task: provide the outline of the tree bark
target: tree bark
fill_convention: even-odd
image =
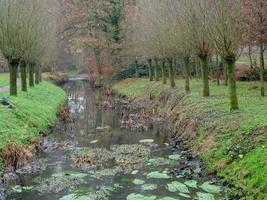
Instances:
[[[138,79],[139,76],[138,63],[137,59],[136,61],[135,59],[135,75]]]
[[[202,64],[202,73],[203,89],[203,96],[206,97],[210,96],[209,83],[209,76],[208,61],[208,56],[206,55],[200,57]]]
[[[228,71],[227,64],[226,66],[224,61],[223,60],[224,72],[225,76],[225,80],[224,85],[227,86],[228,86]]]
[[[185,92],[188,93],[190,92],[190,85],[189,72],[190,58],[189,56],[185,56],[184,59],[184,68],[183,66],[184,70],[183,68],[184,73],[185,83]]]
[[[154,72],[155,76],[155,81],[159,81],[158,67],[158,60],[156,57],[155,62]]]
[[[165,60],[162,60],[161,70],[162,72],[163,84],[166,84],[167,82],[166,75],[166,71]]]
[[[253,66],[252,53],[251,50],[251,46],[250,43],[248,47],[249,51],[249,55],[250,63],[250,67],[252,70]]]
[[[20,65],[21,75],[21,89],[23,92],[27,92],[27,76],[26,67],[26,63],[25,61],[21,61]]]
[[[35,67],[35,84],[38,85],[40,81],[39,80],[39,67]]]
[[[9,65],[10,81],[10,95],[13,96],[17,96],[17,74],[19,62],[15,60],[11,60],[9,61]]]
[[[149,71],[149,80],[152,81],[153,81],[153,72],[152,59],[148,59]]]
[[[217,81],[217,86],[221,85],[220,84],[220,79],[221,67],[219,61],[218,55],[216,55],[216,61],[217,75],[216,77]]]
[[[35,64],[31,63],[29,66],[29,85],[30,87],[34,87],[34,72]]]
[[[261,90],[261,96],[265,96],[265,92],[264,79],[264,70],[265,72],[264,65],[265,65],[264,60],[264,47],[262,41],[260,44],[260,74]]]
[[[229,82],[229,88],[230,104],[230,108],[231,110],[235,110],[239,109],[237,94],[236,84],[235,71],[235,59],[227,59],[226,62],[228,74]]]
[[[174,78],[175,80],[174,76],[175,77],[174,73],[175,73],[173,65],[173,59],[171,58],[168,59],[169,64],[168,68],[169,66],[169,76],[171,87],[175,87],[176,85],[175,86],[175,81]]]

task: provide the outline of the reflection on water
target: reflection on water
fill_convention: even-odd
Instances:
[[[118,108],[114,110],[100,108],[96,105],[106,99],[101,90],[95,90],[91,89],[89,83],[84,81],[72,81],[65,85],[65,89],[68,94],[68,104],[74,120],[70,125],[58,125],[52,134],[45,139],[50,145],[50,150],[44,152],[36,158],[46,166],[45,170],[38,173],[20,175],[22,180],[21,186],[25,186],[30,187],[22,192],[10,195],[8,199],[39,200],[53,200],[57,199],[66,200],[94,200],[109,199],[113,200],[124,199],[130,200],[141,199],[167,199],[165,200],[202,198],[206,197],[211,199],[219,198],[218,191],[218,187],[213,187],[207,183],[207,179],[200,176],[201,172],[199,161],[193,160],[188,160],[186,152],[182,152],[174,153],[167,136],[160,128],[159,124],[154,124],[154,128],[145,133],[139,132],[133,132],[119,127],[119,121],[122,115],[122,111]],[[76,164],[72,158],[74,152],[83,159],[90,165],[97,165],[96,168],[82,169]],[[210,187],[210,191],[199,187],[205,182]],[[153,175],[159,175],[166,178],[152,178]],[[126,173],[126,166],[132,171]],[[174,181],[181,183],[176,186]],[[193,188],[192,183],[198,185]],[[82,162],[80,158],[76,161]],[[185,185],[191,181],[191,184]],[[108,154],[109,158],[105,158]]]

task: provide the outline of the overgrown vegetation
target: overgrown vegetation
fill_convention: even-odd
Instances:
[[[12,109],[0,104],[0,150],[10,141],[21,144],[28,144],[34,141],[39,138],[39,133],[47,131],[49,127],[53,126],[56,120],[58,110],[60,106],[62,106],[65,101],[66,97],[65,93],[63,90],[52,84],[45,81],[35,87],[29,89],[28,93],[20,92],[18,97],[11,96],[7,97],[14,106],[15,107]],[[0,94],[0,96],[4,96],[7,94]]]
[[[191,93],[184,96],[182,80],[176,80],[177,88],[173,89],[159,83],[152,83],[145,79],[128,79],[118,83],[113,87],[118,93],[137,98],[137,103],[140,98],[154,97],[154,107],[160,114],[164,114],[171,123],[174,130],[177,136],[183,137],[188,146],[203,159],[209,172],[216,172],[226,180],[241,190],[238,194],[246,197],[246,199],[264,199],[267,194],[267,176],[266,157],[267,149],[266,145],[267,137],[266,131],[267,123],[267,113],[266,109],[267,100],[256,95],[260,86],[260,82],[237,82],[238,96],[241,104],[240,111],[230,112],[228,108],[228,88],[225,86],[216,86],[214,83],[210,84],[210,90],[212,95],[208,98],[201,97],[201,82],[197,80],[191,80]],[[238,192],[234,190],[230,191],[234,194]]]

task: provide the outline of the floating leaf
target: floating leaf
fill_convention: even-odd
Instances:
[[[182,193],[190,193],[186,185],[177,181],[173,181],[172,183],[168,184],[167,185],[167,189],[171,192],[176,192],[178,191]]]
[[[157,199],[159,200],[180,200],[178,198],[168,197],[164,197],[162,198]]]
[[[145,196],[140,194],[136,194],[135,193],[131,194],[127,196],[127,200],[154,200],[158,197],[154,196]]]
[[[189,187],[193,188],[197,188],[197,181],[193,180],[190,180],[186,181],[183,183]]]
[[[157,185],[155,184],[144,184],[143,186],[142,184],[142,189],[145,190],[153,190],[157,189]]]
[[[149,172],[151,173],[147,174],[147,178],[164,179],[167,179],[172,178],[170,176],[165,173],[162,173],[158,171],[154,171],[156,172]]]
[[[135,170],[131,172],[132,175],[136,175],[139,171],[137,170]]]
[[[199,187],[202,188],[205,192],[212,193],[220,193],[221,191],[221,187],[219,186],[214,185],[210,182],[206,182],[204,183]]]
[[[187,194],[181,193],[178,194],[181,196],[187,198],[191,198],[191,196]]]
[[[146,165],[148,166],[152,166],[156,167],[164,165],[169,165],[174,164],[174,161],[172,160],[167,159],[159,157],[157,158],[152,158],[148,160]]]
[[[199,200],[215,200],[214,195],[209,193],[203,193],[199,192],[197,193],[198,199]]]
[[[32,190],[33,187],[31,186],[23,186],[17,185],[13,187],[12,190],[17,193],[27,192],[31,190]]]
[[[98,140],[94,140],[90,142],[90,144],[94,144],[98,142]]]
[[[174,160],[180,160],[181,159],[181,155],[175,154],[172,155],[171,156],[170,154],[169,159]]]
[[[152,139],[144,139],[139,141],[141,143],[153,143],[155,141]]]
[[[134,179],[133,183],[136,185],[141,185],[145,183],[145,181],[140,179]]]
[[[85,196],[79,196],[76,194],[68,194],[70,195],[66,195],[60,198],[59,200],[91,200],[91,198],[90,197],[83,195]]]

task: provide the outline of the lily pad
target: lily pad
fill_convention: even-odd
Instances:
[[[154,141],[154,139],[142,139],[144,140],[140,140],[139,143],[153,143]]]
[[[164,197],[162,198],[157,199],[159,200],[180,200],[178,198],[168,197]]]
[[[98,142],[98,140],[94,140],[90,142],[90,144],[94,144]]]
[[[147,174],[147,178],[164,179],[168,179],[171,178],[168,174],[159,172],[160,171],[154,171],[156,172],[151,172]]]
[[[214,185],[210,182],[206,182],[204,183],[199,187],[202,188],[205,192],[212,193],[220,193],[221,191],[221,187],[219,186]]]
[[[157,197],[153,195],[154,196],[145,196],[141,194],[138,194],[134,193],[132,194],[131,194],[127,196],[127,200],[155,200]]]
[[[166,159],[164,158],[159,157],[157,158],[152,158],[147,161],[146,165],[148,166],[152,166],[156,167],[164,165],[170,165],[174,163],[173,160]]]
[[[191,199],[191,196],[187,194],[181,193],[178,194],[181,196],[189,199],[190,197]]]
[[[137,170],[135,170],[131,172],[132,175],[136,175],[139,171]]]
[[[147,190],[153,190],[157,189],[157,185],[155,184],[144,184],[143,186],[142,184],[142,189],[146,191]]]
[[[12,190],[17,193],[27,192],[31,190],[32,190],[33,187],[31,186],[23,186],[17,185],[13,187]]]
[[[193,180],[189,180],[187,181],[186,181],[183,183],[189,187],[194,188],[196,189],[197,187],[197,181]]]
[[[66,195],[60,198],[59,200],[91,200],[91,198],[87,196],[83,195],[84,196],[80,196],[76,194],[68,194],[70,195]]]
[[[134,179],[133,183],[136,185],[141,185],[145,183],[145,181],[140,179]]]
[[[170,154],[169,159],[174,160],[180,160],[181,159],[181,155],[175,154],[172,155],[171,156]]]
[[[168,184],[167,185],[167,189],[171,192],[176,192],[178,191],[182,193],[190,193],[186,185],[177,181],[173,181],[172,183]]]
[[[199,200],[215,200],[214,195],[209,193],[203,193],[199,192],[197,193],[198,199]]]

